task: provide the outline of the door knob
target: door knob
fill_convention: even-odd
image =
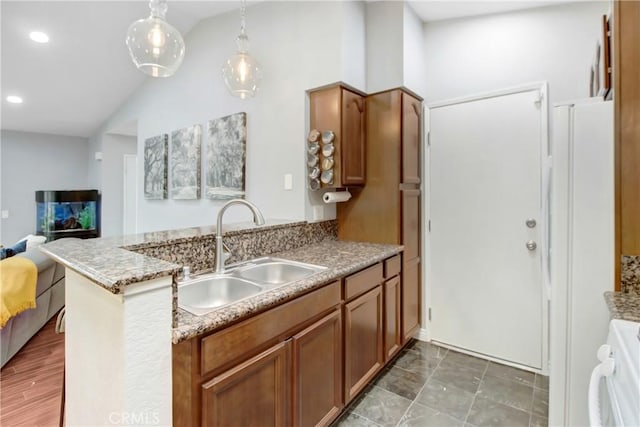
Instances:
[[[529,240],[531,241],[526,242],[526,246],[529,251],[532,251],[536,249],[537,248],[537,244],[533,240]]]
[[[537,224],[536,220],[533,218],[528,218],[525,223],[528,228],[534,228]]]

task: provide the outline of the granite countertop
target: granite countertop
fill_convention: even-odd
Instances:
[[[142,233],[133,235],[88,239],[66,239],[56,240],[40,246],[40,250],[62,264],[81,274],[97,284],[115,294],[122,293],[124,287],[130,284],[176,274],[181,271],[183,266],[133,252],[134,249],[187,242],[215,235],[215,226],[206,226],[164,231]],[[306,223],[281,220],[269,220],[265,226],[253,227],[253,223],[241,223],[226,225],[223,231],[228,236],[245,231],[249,227],[253,228],[272,229],[287,227]]]
[[[306,246],[290,251],[272,254],[268,256],[319,265],[329,268],[308,278],[291,283],[263,294],[243,300],[201,316],[194,315],[179,308],[178,313],[177,326],[173,330],[173,343],[177,343],[204,333],[221,328],[235,321],[277,305],[309,291],[329,283],[338,278],[351,274],[377,262],[401,252],[404,247],[396,245],[367,243],[333,240],[326,240],[317,244]]]
[[[610,292],[605,292],[604,297],[610,312],[611,319],[619,319],[637,322],[640,322],[640,294],[634,293],[633,292],[629,293],[616,292],[608,291]]]
[[[109,239],[60,239],[38,247],[42,251],[63,265],[79,273],[100,286],[115,294],[123,293],[124,287],[130,284],[176,274],[182,270],[181,266],[133,252],[114,245]]]

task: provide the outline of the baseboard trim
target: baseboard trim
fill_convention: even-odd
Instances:
[[[421,328],[414,334],[414,338],[420,341],[427,342],[431,341],[430,340],[429,334],[425,328]]]

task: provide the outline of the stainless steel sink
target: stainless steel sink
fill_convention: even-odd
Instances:
[[[178,284],[178,306],[185,310],[197,315],[205,314],[223,306],[254,296],[311,276],[328,268],[327,267],[268,257],[252,260],[227,267],[223,274],[213,273],[193,277]]]
[[[194,279],[178,286],[178,305],[184,309],[196,315],[205,314],[215,308],[229,304],[259,293],[264,289],[256,284],[240,278],[225,276],[214,276]]]
[[[271,258],[262,258],[251,262],[250,265],[238,267],[232,274],[245,279],[257,282],[263,285],[280,285],[303,279],[325,269],[324,267]]]

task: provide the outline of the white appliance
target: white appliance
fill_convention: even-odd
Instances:
[[[591,427],[610,426],[640,426],[640,323],[614,319],[610,324],[607,342],[598,349],[597,356],[600,362],[592,371],[589,389],[589,418]]]
[[[554,118],[552,152],[550,255],[551,296],[549,425],[580,426],[588,425],[588,393],[589,379],[593,366],[593,356],[606,338],[609,315],[602,293],[614,289],[614,177],[613,110],[612,102],[596,98],[554,105]]]

